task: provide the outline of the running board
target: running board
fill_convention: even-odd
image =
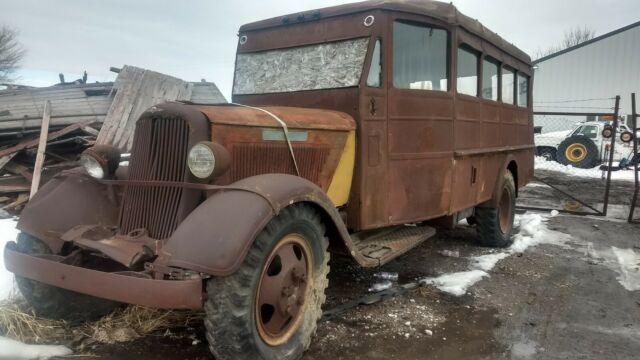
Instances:
[[[394,227],[356,233],[352,234],[351,236],[355,249],[374,266],[380,266],[385,264],[425,241],[436,234],[435,228],[428,226],[413,226],[403,225]]]

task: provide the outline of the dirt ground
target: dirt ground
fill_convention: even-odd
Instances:
[[[541,244],[503,259],[489,272],[490,276],[477,283],[463,296],[453,296],[432,287],[421,287],[385,301],[353,308],[334,318],[321,322],[311,347],[303,358],[308,360],[335,359],[637,359],[640,355],[640,291],[628,291],[619,280],[626,275],[610,257],[605,256],[612,248],[640,250],[640,226],[628,224],[620,220],[568,215],[560,215],[549,219],[548,229],[572,235],[569,241],[559,244]],[[365,295],[376,271],[398,272],[400,285],[417,279],[469,269],[470,257],[495,252],[474,244],[475,228],[467,226],[441,232],[412,251],[379,269],[370,271],[359,268],[347,259],[334,258],[331,262],[330,283],[327,293],[327,309]],[[92,352],[103,359],[210,359],[202,328],[190,328],[155,334],[129,343],[96,347]],[[546,199],[546,204],[557,204],[562,201],[544,186],[532,186],[522,192],[525,199]],[[628,195],[614,195],[614,203],[621,205],[622,198],[628,199]],[[459,252],[457,257],[445,256],[444,250]]]

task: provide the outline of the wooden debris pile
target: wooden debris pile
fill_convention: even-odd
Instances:
[[[34,192],[60,171],[78,166],[79,157],[82,151],[96,143],[117,145],[124,153],[129,151],[137,118],[149,107],[168,101],[185,101],[204,104],[218,104],[227,102],[214,83],[202,81],[193,83],[152,71],[126,65],[121,69],[112,68],[118,75],[114,83],[103,83],[87,84],[85,80],[73,83],[65,83],[45,88],[15,87],[0,91],[0,217],[19,213]]]

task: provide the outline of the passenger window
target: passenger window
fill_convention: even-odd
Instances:
[[[395,22],[393,32],[393,83],[396,88],[425,90],[448,91],[448,67],[447,42],[448,36],[445,30],[399,22]]]
[[[457,93],[474,96],[478,96],[478,63],[479,57],[477,52],[468,49],[464,47],[459,47],[457,55]]]
[[[514,104],[514,93],[515,89],[514,85],[514,71],[507,67],[503,67],[502,72],[502,102],[508,104]]]
[[[482,82],[482,94],[483,98],[498,101],[498,70],[499,66],[497,62],[490,58],[483,59]]]
[[[382,62],[381,43],[380,39],[377,39],[374,48],[370,67],[367,80],[367,86],[372,87],[381,87],[382,77]]]
[[[518,102],[518,106],[523,107],[528,107],[528,96],[529,80],[528,76],[524,75],[525,74],[518,73],[518,82],[517,93],[518,97],[517,102]]]
[[[597,139],[598,135],[598,128],[595,126],[583,126],[575,133],[578,134],[583,135],[591,139]]]

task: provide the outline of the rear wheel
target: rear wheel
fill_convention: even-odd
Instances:
[[[599,152],[597,146],[592,140],[585,136],[579,135],[573,135],[562,141],[558,147],[557,156],[558,162],[559,162],[565,165],[571,165],[578,168],[592,168],[598,165],[599,161]]]
[[[123,304],[116,302],[98,298],[63,289],[22,277],[16,276],[16,282],[20,291],[38,316],[55,319],[62,319],[74,323],[95,320],[112,312]],[[41,241],[25,233],[20,233],[18,237],[18,250],[27,254],[51,254],[50,249]]]
[[[274,218],[256,238],[239,270],[230,276],[208,280],[207,287],[208,298],[205,305],[206,316],[205,321],[210,349],[216,359],[297,359],[308,348],[318,320],[322,314],[321,307],[325,299],[324,292],[328,284],[328,240],[324,237],[325,229],[317,212],[309,206],[300,204],[287,208]]]
[[[516,188],[513,176],[510,171],[506,170],[503,174],[503,184],[496,207],[482,207],[476,209],[475,214],[477,225],[478,240],[481,245],[491,247],[507,247],[513,243],[512,236],[515,211]]]

